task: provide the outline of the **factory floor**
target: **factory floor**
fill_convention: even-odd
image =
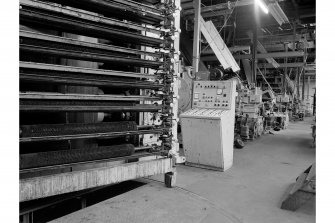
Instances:
[[[53,221],[56,222],[122,222],[126,223],[135,222],[181,222],[200,223],[215,222],[282,223],[304,223],[315,222],[315,198],[310,201],[295,212],[288,211],[280,209],[281,201],[285,193],[299,174],[315,161],[315,149],[311,147],[312,143],[311,128],[312,118],[306,118],[305,121],[291,122],[288,129],[264,135],[250,142],[241,150],[234,149],[234,163],[232,168],[225,172],[220,172],[190,167],[182,165],[177,167],[177,187],[170,189],[165,187],[162,181],[164,176],[156,176],[149,179],[141,179],[148,184],[123,194],[104,201]]]

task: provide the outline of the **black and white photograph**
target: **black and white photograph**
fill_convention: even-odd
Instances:
[[[0,57],[2,72],[1,102],[2,168],[2,202],[3,222],[36,223],[297,223],[331,222],[334,194],[334,125],[334,73],[333,69],[334,5],[331,1],[299,0],[17,0],[2,6],[1,24],[3,28]],[[318,172],[318,195],[316,196],[316,172]]]

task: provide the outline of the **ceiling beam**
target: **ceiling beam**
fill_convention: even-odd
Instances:
[[[275,35],[271,36],[267,35],[263,36],[258,36],[258,38],[264,45],[268,44],[279,43],[291,43],[293,39],[293,35]],[[313,41],[315,40],[315,36],[314,33],[311,37],[309,34],[297,34],[295,38],[296,40],[297,41],[298,41],[303,38],[307,40],[308,41]],[[246,45],[250,44],[250,38],[240,38],[235,40],[235,44],[242,45]]]
[[[226,10],[211,12],[201,12],[201,15],[203,18],[216,17],[214,16],[219,17],[223,17],[223,16],[231,14],[233,10],[232,9],[228,9]],[[184,16],[184,19],[188,19],[190,20],[194,19],[194,14],[188,14],[190,15],[185,14],[181,14]]]
[[[231,53],[239,52],[242,51],[246,51],[250,53],[251,49],[250,50],[250,46],[246,45],[248,46],[236,46],[230,47],[228,48]],[[212,49],[211,48],[207,48],[207,49],[201,52],[201,55],[213,55],[214,53]]]
[[[229,9],[236,7],[244,6],[253,4],[254,2],[254,0],[239,0],[239,1],[223,3],[209,6],[205,6],[201,8],[201,12],[210,12]],[[184,10],[183,14],[186,15],[194,15],[193,3],[191,2],[189,3],[182,3],[182,7]]]
[[[235,7],[243,6],[253,4],[253,1],[255,0],[238,0],[240,1],[232,2],[224,3],[213,5],[201,7],[203,8],[201,10],[205,12],[211,11],[215,11],[222,10]],[[187,2],[183,3],[182,1],[181,6],[187,14],[194,14],[193,6],[193,2]],[[237,2],[237,4],[235,3]]]
[[[280,68],[289,68],[302,67],[306,64],[302,63],[281,63],[279,64]],[[261,68],[274,68],[270,65],[272,64],[266,63],[262,63],[258,64],[258,67]]]
[[[259,59],[263,59],[271,57],[273,58],[277,58],[294,57],[302,57],[304,56],[304,52],[302,51],[296,51],[292,52],[292,51],[290,52],[277,52],[261,54],[256,54],[256,58]],[[251,59],[253,55],[249,54],[243,54],[241,55],[234,55],[234,57],[236,60],[243,59]],[[202,61],[217,61],[216,56],[205,56],[201,58],[204,60]],[[313,53],[311,54],[306,54],[309,55],[313,55]]]
[[[284,48],[284,44],[263,44],[263,45],[266,49],[268,51],[281,51],[285,50]],[[315,47],[315,43],[313,41],[309,41],[309,43],[308,41],[305,47],[308,49],[314,49]],[[288,43],[288,47],[291,49],[293,49],[293,43]],[[296,42],[295,47],[297,50],[297,44]]]

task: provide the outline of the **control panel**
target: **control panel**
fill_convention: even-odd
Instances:
[[[193,90],[192,108],[200,108],[215,109],[230,110],[232,105],[232,97],[236,95],[232,92],[232,81],[194,81]]]

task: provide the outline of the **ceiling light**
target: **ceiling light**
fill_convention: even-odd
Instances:
[[[255,1],[260,7],[264,12],[264,13],[268,14],[269,11],[268,10],[265,4],[260,0],[255,0]]]
[[[269,10],[272,15],[278,23],[280,25],[282,25],[284,23],[289,23],[289,20],[282,9],[278,3],[279,2],[276,2],[269,4],[268,7]]]

